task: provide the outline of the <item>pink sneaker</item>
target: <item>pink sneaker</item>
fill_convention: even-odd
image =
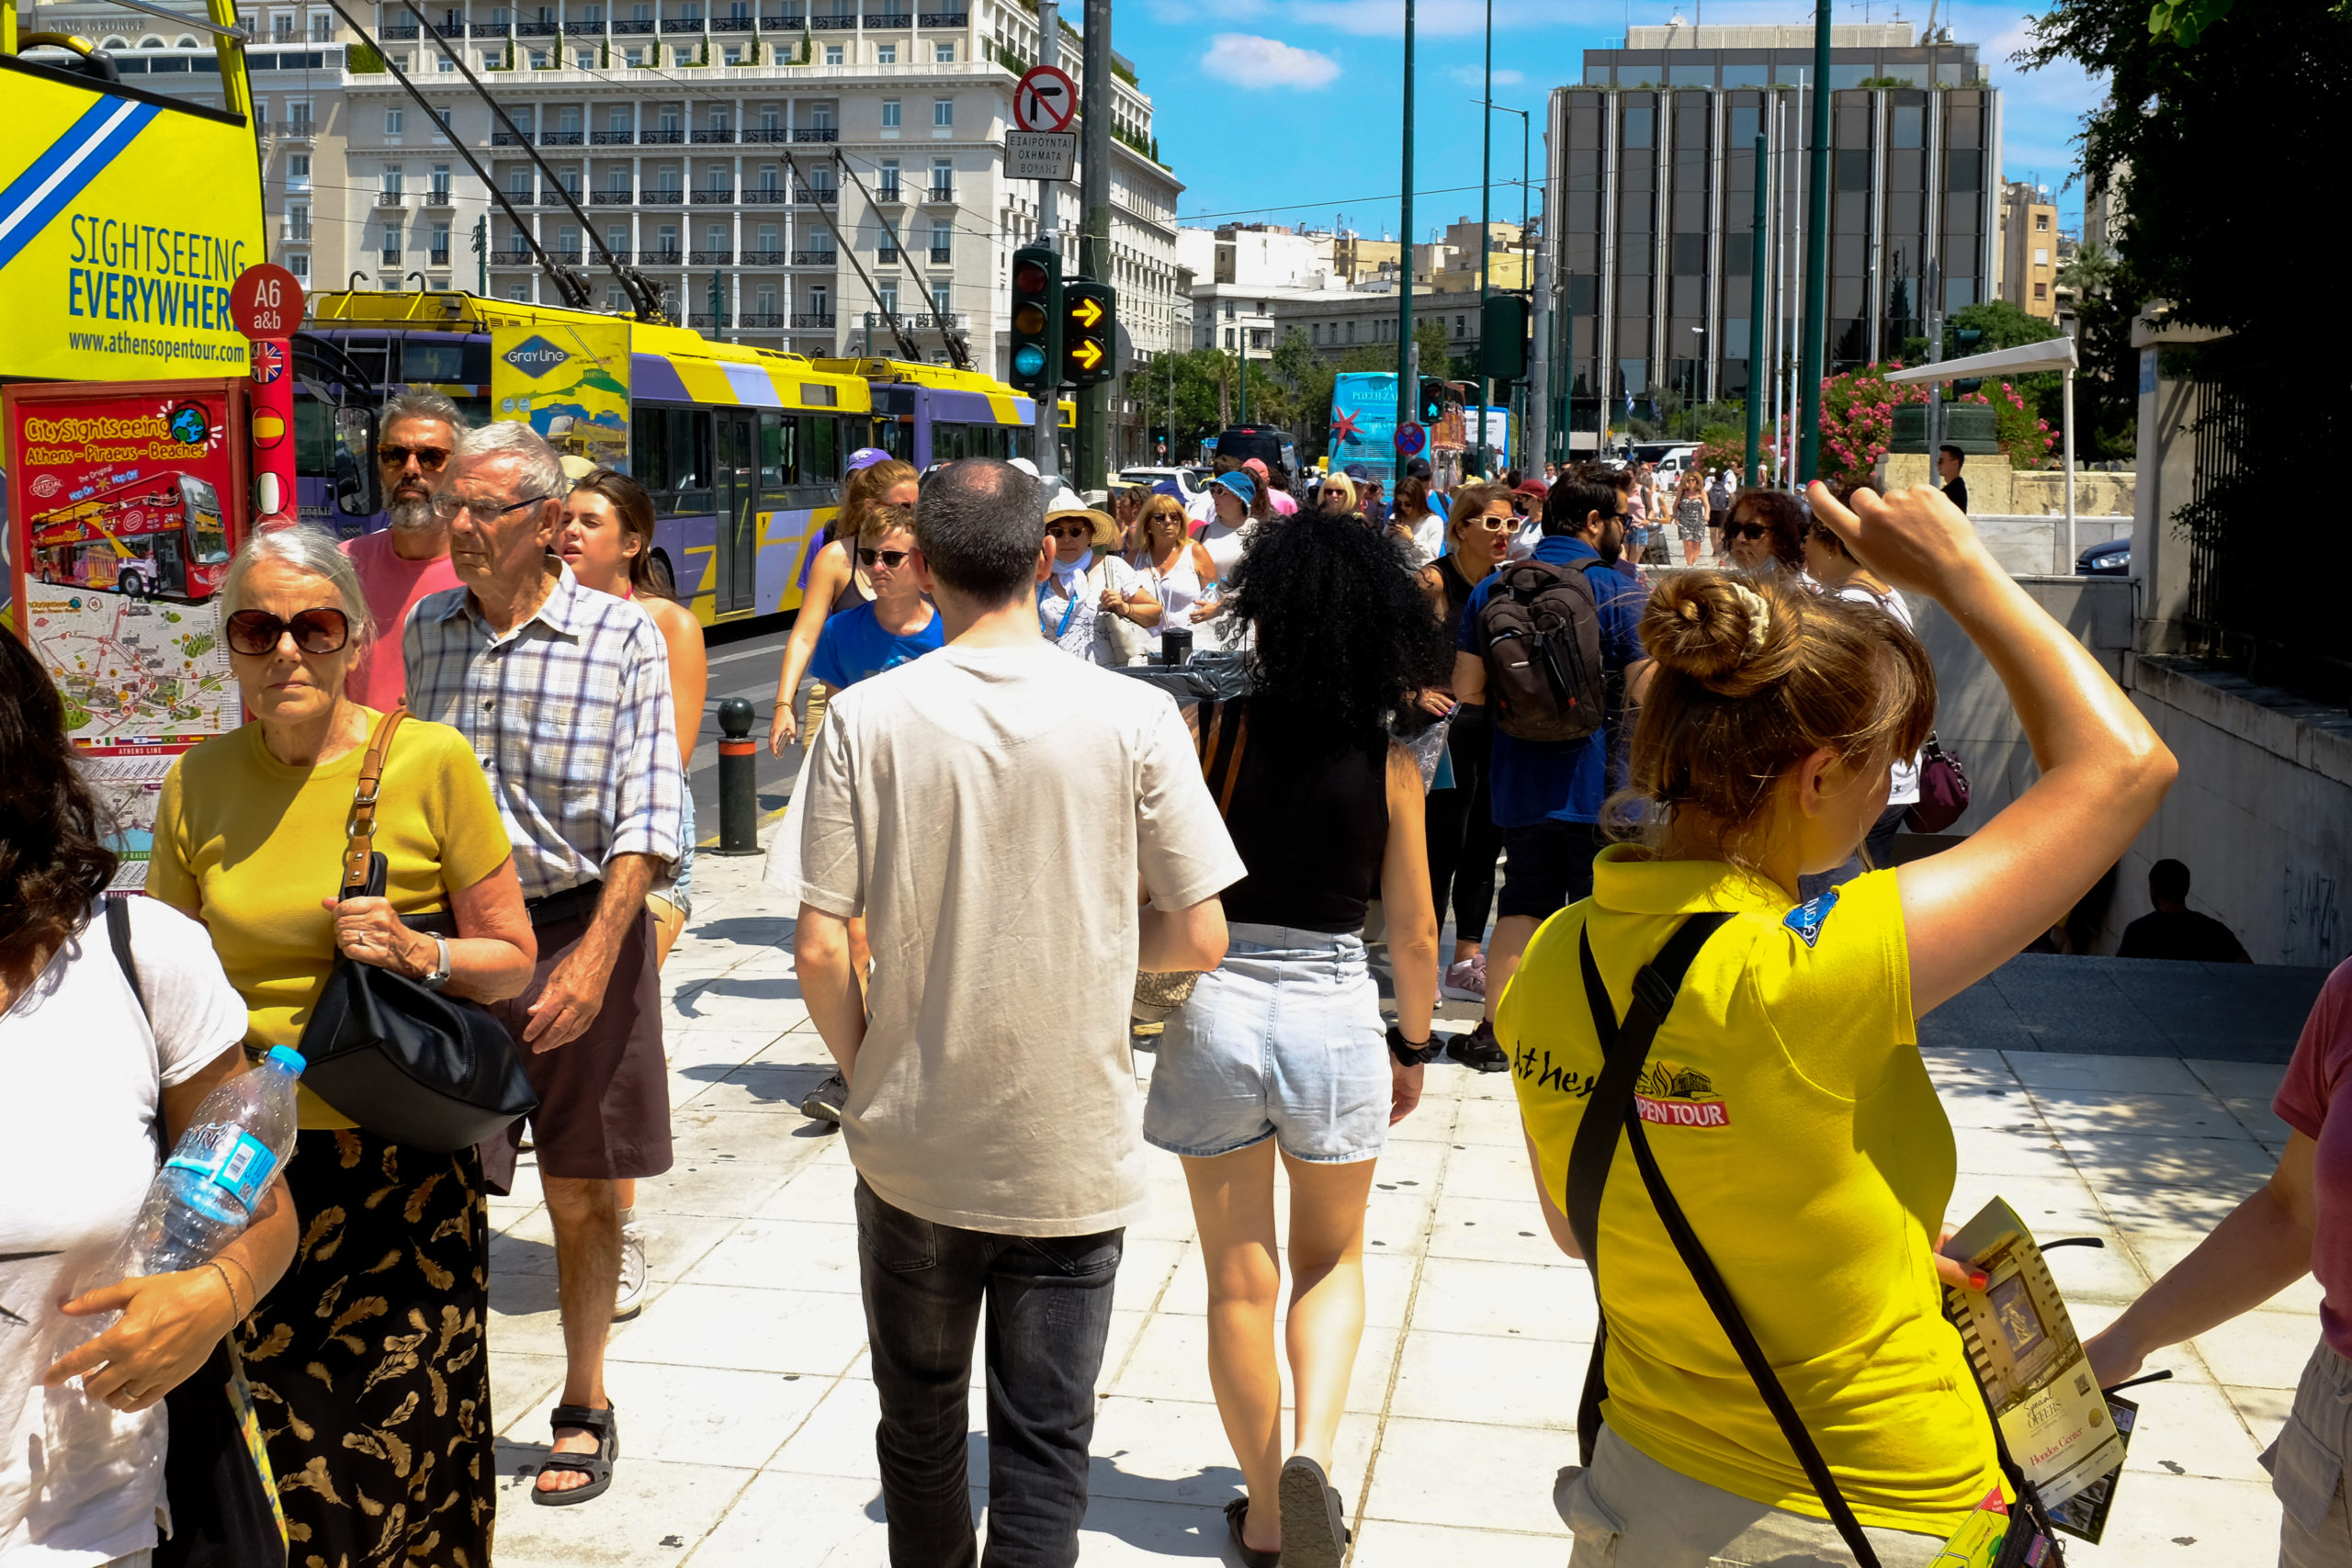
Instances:
[[[1486,955],[1482,953],[1476,957],[1456,962],[1446,972],[1442,986],[1442,995],[1452,999],[1484,1003],[1486,996]]]

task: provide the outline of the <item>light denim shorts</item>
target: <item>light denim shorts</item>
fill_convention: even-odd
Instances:
[[[1227,955],[1218,969],[1202,975],[1189,1000],[1168,1018],[1159,1047],[1144,1118],[1144,1136],[1154,1145],[1188,1157],[1218,1156],[1274,1137],[1284,1153],[1306,1162],[1344,1163],[1371,1159],[1383,1153],[1392,1100],[1392,1077],[1376,989],[1359,936],[1242,923],[1230,927]]]
[[[690,785],[684,791],[681,853],[678,861],[675,881],[666,894],[682,912],[691,915],[691,886],[697,832],[695,807]]]

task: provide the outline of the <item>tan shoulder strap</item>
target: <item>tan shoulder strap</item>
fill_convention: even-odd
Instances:
[[[380,784],[393,736],[409,714],[403,703],[384,716],[374,735],[363,761],[348,825],[348,840],[343,862],[341,897],[357,897],[368,880]]]

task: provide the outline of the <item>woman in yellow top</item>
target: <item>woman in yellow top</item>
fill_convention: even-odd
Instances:
[[[1729,573],[1690,571],[1659,585],[1643,619],[1642,641],[1657,664],[1633,738],[1633,792],[1645,803],[1645,842],[1612,846],[1597,860],[1594,896],[1547,920],[1498,1009],[1545,1216],[1562,1248],[1581,1255],[1564,1213],[1569,1151],[1603,1062],[1579,955],[1586,938],[1615,1019],[1626,1018],[1635,976],[1688,916],[1719,910],[1731,917],[1700,949],[1650,1049],[1634,1106],[1661,1171],[1884,1568],[1927,1564],[2001,1480],[1990,1423],[1939,1292],[1965,1272],[1938,1253],[1956,1168],[1955,1142],[1916,1046],[1915,1021],[1997,966],[2060,917],[2141,831],[2177,770],[2172,756],[2098,665],[1995,564],[1964,517],[1934,491],[1857,494],[1850,513],[1815,484],[1811,507],[1884,581],[1936,600],[1970,635],[2003,681],[2041,767],[2038,782],[1960,846],[1796,903],[1797,877],[1843,864],[1884,806],[1892,761],[1920,745],[1934,716],[1934,674],[1917,641],[1878,610]],[[1666,1233],[1623,1133],[1598,1213],[1597,1276],[1608,1333],[1603,1426],[1590,1466],[1569,1475],[1558,1501],[1577,1537],[1571,1568],[1844,1562],[1851,1554]]]
[[[445,974],[447,991],[485,1002],[521,992],[537,954],[503,827],[481,768],[457,730],[415,719],[400,728],[380,783],[376,848],[389,859],[388,897],[337,901],[346,823],[368,740],[382,716],[345,697],[345,680],[374,632],[351,563],[322,532],[299,526],[254,536],[232,562],[221,591],[226,638],[249,724],[186,752],[166,775],[146,891],[205,923],[223,968],[248,1009],[248,1046],[295,1045],[338,954],[422,978]],[[416,1562],[488,1563],[495,1476],[485,1349],[488,1229],[479,1156],[409,1151],[362,1131],[305,1089],[296,1151],[286,1170],[302,1236],[293,1268],[243,1324],[241,1338],[295,1548],[294,1560],[379,1568]],[[415,929],[441,910],[440,937]]]

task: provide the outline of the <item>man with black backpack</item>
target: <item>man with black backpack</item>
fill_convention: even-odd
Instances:
[[[1544,497],[1542,536],[1531,558],[1508,564],[1478,583],[1461,617],[1453,688],[1458,702],[1487,704],[1493,722],[1491,806],[1508,859],[1487,961],[1487,1012],[1475,1032],[1448,1047],[1453,1059],[1484,1071],[1504,1071],[1510,1059],[1493,1041],[1493,1009],[1537,928],[1548,915],[1590,895],[1613,732],[1627,724],[1650,667],[1637,638],[1645,590],[1605,563],[1621,550],[1626,524],[1621,493],[1604,474],[1582,466],[1566,474]]]

